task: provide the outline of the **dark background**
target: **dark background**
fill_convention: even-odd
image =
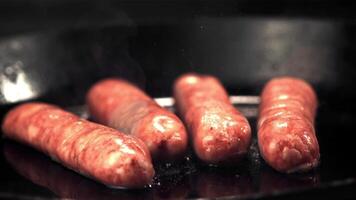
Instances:
[[[105,77],[122,77],[134,82],[154,97],[162,97],[171,96],[172,83],[177,76],[185,72],[195,72],[212,74],[221,80],[231,95],[258,95],[266,81],[275,76],[290,75],[305,79],[313,85],[317,92],[320,101],[316,125],[322,154],[321,166],[313,177],[317,176],[317,183],[306,192],[283,193],[280,186],[276,190],[292,197],[314,196],[319,197],[351,197],[356,195],[352,190],[355,185],[354,145],[355,137],[353,126],[356,122],[355,107],[356,93],[355,87],[356,79],[356,4],[343,1],[238,1],[227,0],[219,1],[179,1],[175,0],[161,1],[144,0],[124,1],[78,1],[36,0],[30,1],[6,0],[0,2],[0,106],[1,116],[20,101],[39,100],[61,105],[66,108],[84,104],[85,93],[90,86],[98,80]],[[8,163],[3,155],[1,162],[1,174],[4,178],[0,187],[0,197],[14,198],[23,194],[33,197],[52,197],[54,194],[18,175]],[[211,189],[235,183],[213,178]],[[190,192],[186,197],[196,197],[191,185],[180,184],[187,187]],[[254,176],[250,172],[246,182],[251,181],[256,184]],[[31,154],[21,159],[30,161],[36,158]],[[281,185],[294,185],[282,178]],[[196,176],[200,174],[189,176],[189,183]],[[208,171],[206,177],[217,175]],[[251,199],[265,196],[250,195]],[[272,172],[272,179],[280,177]],[[255,118],[249,119],[253,127]],[[226,176],[219,172],[217,178]],[[9,142],[1,140],[2,146]],[[242,187],[239,182],[236,187]]]

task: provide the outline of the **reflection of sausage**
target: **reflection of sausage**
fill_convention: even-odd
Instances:
[[[155,200],[172,199],[177,199],[175,200],[181,199],[185,199],[188,197],[190,185],[187,177],[183,177],[183,178],[177,181],[176,177],[174,177],[174,180],[161,180],[159,181],[160,185],[154,185],[153,196]]]
[[[78,172],[93,178],[107,185],[114,187],[141,187],[149,183],[154,175],[154,171],[148,151],[144,144],[140,141],[134,138],[125,135],[113,129],[81,119],[74,115],[54,106],[42,103],[26,103],[15,108],[6,115],[3,125],[4,136],[16,140],[34,147],[50,156],[55,160]]]
[[[172,113],[161,107],[156,103],[142,91],[133,85],[123,80],[113,79],[106,79],[98,83],[92,87],[87,96],[87,101],[91,115],[99,122],[122,131],[125,133],[135,136],[142,140],[148,147],[153,157],[160,159],[175,158],[181,155],[185,152],[187,145],[187,135],[183,123]]]
[[[47,188],[62,198],[87,199],[117,199],[119,198],[125,200],[143,199],[148,195],[147,192],[139,193],[130,193],[130,191],[124,190],[125,191],[117,190],[114,191],[108,188],[96,183],[62,167],[35,151],[31,151],[31,150],[22,145],[7,142],[4,145],[4,154],[6,159],[17,172],[31,181],[36,184]]]
[[[229,101],[228,95],[221,84],[216,78],[209,76],[190,74],[186,74],[177,79],[174,86],[174,95],[179,111],[186,123],[192,136],[195,151],[199,158],[208,163],[234,162],[238,161],[241,156],[245,154],[250,144],[251,134],[250,127],[246,118],[241,113],[237,111]]]
[[[290,172],[310,170],[318,165],[319,155],[319,146],[315,135],[314,124],[314,120],[317,104],[316,96],[311,86],[302,80],[289,77],[284,77],[280,78],[276,78],[267,83],[262,93],[259,118],[258,123],[258,141],[261,154],[267,163],[275,169],[282,172]]]
[[[231,172],[230,173],[218,172],[199,172],[196,185],[197,189],[197,193],[198,193],[200,197],[212,198],[228,196],[240,196],[247,195],[253,192],[253,185],[251,180],[248,176],[244,175],[240,176],[235,174]]]
[[[260,178],[259,177],[260,183],[260,187],[259,189],[261,193],[271,193],[273,192],[293,189],[309,188],[313,186],[315,186],[319,184],[319,174],[290,174],[288,175],[282,174],[272,170],[269,168],[270,169],[265,169],[261,171]]]

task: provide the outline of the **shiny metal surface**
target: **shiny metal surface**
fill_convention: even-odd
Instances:
[[[336,151],[331,148],[335,143],[327,144],[328,136],[336,131],[346,131],[351,126],[344,124],[353,119],[344,112],[344,118],[330,123],[330,116],[343,113],[331,110],[326,106],[321,106],[318,113],[316,130],[321,147],[321,164],[316,170],[309,173],[287,175],[279,173],[267,166],[260,156],[256,139],[256,130],[253,128],[253,141],[246,159],[236,166],[222,168],[205,165],[198,161],[191,150],[184,159],[178,162],[168,163],[155,163],[156,176],[153,183],[148,189],[136,191],[111,189],[69,170],[54,162],[44,155],[26,146],[7,140],[1,142],[3,154],[0,158],[2,169],[8,172],[1,183],[0,192],[0,197],[9,197],[29,199],[40,197],[44,199],[69,198],[85,199],[91,197],[95,199],[101,198],[110,199],[158,199],[168,199],[185,198],[194,199],[215,198],[219,197],[231,199],[238,198],[251,199],[280,198],[297,199],[305,196],[310,197],[326,194],[330,197],[340,197],[340,193],[330,193],[330,191],[341,191],[356,184],[356,177],[353,170],[355,166],[351,160],[344,160],[344,165],[338,165],[340,158],[335,152],[344,152],[342,148]],[[234,104],[247,117],[252,127],[256,125],[258,103],[257,105],[258,96],[233,96]],[[88,117],[86,106],[74,106],[67,109],[85,118]],[[172,103],[172,98],[156,98],[157,102]],[[166,109],[175,110],[171,103]],[[344,156],[349,156],[353,152],[345,152]],[[13,184],[21,186],[14,189]]]

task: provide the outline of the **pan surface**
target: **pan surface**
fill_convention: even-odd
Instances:
[[[1,171],[2,175],[0,191],[0,198],[11,198],[34,199],[38,197],[42,199],[64,198],[87,199],[175,199],[222,198],[240,198],[249,199],[272,198],[297,198],[303,196],[311,196],[334,190],[346,190],[355,186],[356,181],[354,169],[355,165],[351,160],[343,159],[349,154],[345,153],[344,157],[329,152],[332,148],[325,143],[325,136],[336,131],[342,131],[343,123],[348,120],[346,115],[342,121],[336,121],[329,123],[330,117],[335,114],[321,106],[317,118],[316,126],[317,134],[321,147],[321,165],[315,170],[308,173],[287,175],[279,173],[267,166],[260,156],[257,145],[255,128],[253,134],[253,141],[247,156],[238,166],[221,168],[214,166],[207,166],[197,160],[191,150],[183,160],[175,163],[156,163],[155,166],[157,174],[152,185],[142,190],[114,190],[69,170],[40,153],[26,146],[7,140],[2,141]],[[249,120],[251,127],[256,127],[256,120],[259,100],[259,96],[231,96],[231,101]],[[174,112],[173,98],[155,98],[159,104]],[[85,118],[90,118],[85,106],[74,106],[67,109]],[[351,194],[344,192],[336,197],[340,197]],[[343,165],[337,165],[343,160]]]

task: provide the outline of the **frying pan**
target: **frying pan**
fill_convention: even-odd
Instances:
[[[139,191],[112,190],[63,168],[34,150],[7,140],[1,140],[2,155],[0,159],[0,171],[2,175],[0,190],[0,197],[25,199],[84,198],[101,196],[109,198],[138,199],[200,198],[249,199],[324,197],[335,198],[355,197],[355,165],[353,161],[354,126],[356,119],[354,102],[356,95],[354,88],[356,74],[355,67],[356,61],[353,54],[356,31],[354,23],[344,20],[272,17],[245,17],[230,15],[226,17],[206,15],[193,18],[186,18],[168,23],[134,23],[76,26],[64,26],[43,30],[34,30],[0,35],[0,107],[2,115],[15,105],[24,101],[39,100],[59,105],[84,117],[89,117],[83,104],[86,91],[93,83],[102,78],[110,76],[125,78],[143,88],[161,104],[174,112],[174,101],[170,98],[159,98],[170,95],[172,82],[179,74],[190,71],[213,74],[222,80],[230,94],[239,96],[232,96],[231,100],[248,118],[254,131],[256,126],[256,117],[258,106],[258,96],[264,83],[272,77],[286,74],[300,77],[311,83],[316,89],[320,102],[316,122],[316,129],[321,151],[321,166],[311,173],[287,175],[278,173],[268,167],[260,157],[255,138],[247,157],[240,165],[230,168],[219,168],[201,164],[190,151],[185,160],[177,163],[156,163],[157,174],[154,184],[145,190]]]
[[[319,170],[307,174],[291,175],[285,175],[277,173],[265,166],[259,155],[256,139],[255,137],[253,143],[246,159],[238,166],[226,168],[222,168],[211,166],[207,166],[198,161],[191,151],[182,161],[177,161],[173,163],[156,163],[156,169],[157,173],[153,183],[150,187],[143,190],[137,194],[129,190],[113,190],[106,187],[79,175],[55,163],[40,153],[14,142],[4,141],[3,151],[6,162],[19,174],[29,181],[48,189],[56,195],[62,198],[72,198],[85,199],[90,197],[97,198],[113,199],[119,197],[123,199],[139,199],[200,198],[204,198],[227,197],[231,196],[240,197],[252,197],[261,195],[265,196],[272,195],[276,192],[281,193],[294,191],[302,191],[308,188],[320,187]],[[255,96],[232,96],[231,99],[250,120],[251,122],[255,122],[259,98]],[[75,106],[68,109],[84,118],[90,117],[85,106]],[[174,102],[172,98],[157,98],[156,101],[174,112],[173,104]]]

